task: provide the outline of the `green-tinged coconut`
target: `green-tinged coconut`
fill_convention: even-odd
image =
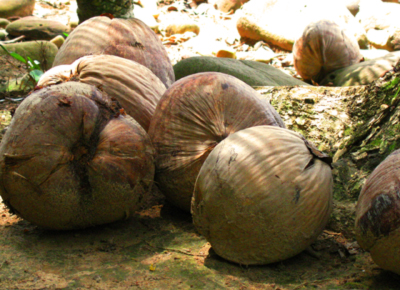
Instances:
[[[92,18],[79,25],[68,37],[57,54],[53,64],[55,66],[73,63],[77,59],[86,55],[101,55],[99,54],[113,55],[128,59],[133,60],[150,69],[163,83],[168,88],[175,80],[172,65],[165,49],[158,37],[145,23],[136,18],[126,19],[110,18],[101,16]]]
[[[4,202],[12,212],[29,221],[45,228],[60,230],[83,228],[111,222],[128,217],[139,207],[142,197],[149,192],[153,182],[154,170],[153,158],[154,150],[147,134],[142,127],[131,118],[120,115],[118,105],[103,93],[94,87],[86,84],[70,82],[35,91],[20,104],[2,141],[0,148],[0,192]]]
[[[80,58],[70,65],[62,65],[54,67],[43,75],[38,82],[38,86],[43,87],[69,81],[77,81],[95,86],[117,100],[124,109],[126,113],[133,117],[147,132],[152,117],[158,102],[166,89],[163,83],[146,67],[128,59],[110,55],[94,55]]]
[[[356,208],[356,220],[355,225],[357,241],[362,248],[370,252],[373,259],[378,265],[384,269],[394,272],[400,275],[400,178],[400,150],[396,150],[391,154],[371,173],[361,191]]]
[[[207,72],[188,76],[174,83],[163,95],[157,107],[150,125],[149,133],[156,150],[156,180],[160,189],[171,203],[184,210],[190,211],[191,200],[196,178],[202,164],[209,154],[218,143],[231,134],[238,131],[252,126],[271,125],[285,127],[282,121],[272,106],[268,103],[261,101],[257,92],[248,85],[236,78],[225,74],[213,72]]]
[[[230,261],[246,265],[266,264],[281,261],[299,253],[309,246],[323,230],[328,220],[332,207],[332,192],[333,180],[328,156],[319,151],[299,134],[286,129],[270,126],[259,126],[240,131],[228,137],[214,148],[205,161],[200,171],[196,183],[192,203],[193,222],[200,233],[205,236],[217,254]]]
[[[329,73],[338,69],[346,67],[362,61],[363,58],[360,52],[359,46],[355,38],[347,35],[346,31],[333,21],[325,20],[321,20],[307,25],[302,34],[296,41],[293,48],[294,66],[299,75],[305,80],[313,81],[318,83]]]

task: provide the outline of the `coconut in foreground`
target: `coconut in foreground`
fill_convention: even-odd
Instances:
[[[12,212],[29,221],[45,228],[58,230],[75,229],[108,223],[128,217],[139,208],[142,198],[149,192],[153,182],[154,174],[153,156],[154,150],[147,134],[141,126],[131,118],[122,116],[117,104],[93,86],[75,82],[70,82],[38,90],[31,94],[20,104],[2,141],[0,148],[0,192],[4,202]]]
[[[193,220],[197,229],[211,244],[216,253],[227,260],[246,265],[266,264],[281,261],[299,253],[315,241],[326,225],[332,206],[332,175],[328,156],[319,151],[298,134],[286,129],[270,126],[260,126],[243,130],[231,135],[215,147],[202,166],[196,182],[192,203]]]
[[[196,179],[202,164],[209,154],[218,143],[231,134],[237,131],[254,126],[267,125],[284,126],[280,117],[270,104],[262,101],[256,91],[251,87],[237,78],[226,74],[213,72],[206,72],[188,76],[177,81],[165,92],[157,106],[148,131],[156,150],[156,180],[160,189],[170,202],[176,206],[186,211],[190,211],[191,200]]]
[[[374,262],[384,269],[400,274],[400,192],[400,149],[391,154],[371,173],[361,191],[356,208],[356,221],[355,225],[357,241],[362,248],[370,252]]]

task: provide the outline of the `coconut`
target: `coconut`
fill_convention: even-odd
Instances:
[[[355,38],[347,35],[346,31],[333,21],[327,20],[322,20],[308,24],[302,34],[296,41],[293,48],[294,65],[297,72],[304,80],[313,81],[317,83],[321,81],[327,74],[338,69],[343,68],[362,61],[363,58],[360,52],[359,46]]]
[[[373,260],[384,269],[400,274],[400,254],[399,250],[400,246],[400,157],[400,150],[396,150],[387,157],[371,174],[368,178],[363,187],[358,200],[356,208],[356,219],[355,223],[356,237],[359,244],[363,249],[370,252]]]
[[[35,91],[24,100],[17,109],[0,147],[0,193],[4,202],[12,212],[33,223],[46,228],[60,230],[83,228],[111,222],[128,217],[139,208],[142,197],[148,193],[152,186],[154,175],[154,150],[147,134],[141,126],[131,118],[119,114],[119,105],[93,86],[75,82],[70,82]]]
[[[196,178],[202,164],[208,155],[219,142],[234,132],[253,126],[266,125],[285,126],[272,106],[268,103],[261,101],[257,92],[251,87],[235,77],[226,74],[213,72],[207,72],[187,76],[174,83],[163,95],[157,107],[150,125],[149,133],[156,150],[156,179],[160,189],[171,203],[184,210],[190,211],[190,204]]]
[[[64,82],[73,81],[77,81],[95,86],[117,100],[127,113],[131,116],[147,131],[149,127],[151,119],[154,113],[156,106],[166,89],[163,83],[147,68],[134,61],[111,55],[95,55],[80,58],[70,65],[62,65],[54,67],[42,75],[38,83],[38,87],[44,87]]]
[[[324,229],[332,208],[332,191],[333,183],[331,169],[329,165],[330,159],[327,155],[319,151],[299,134],[286,129],[270,126],[259,126],[242,130],[228,137],[214,148],[205,161],[198,175],[193,196],[192,205],[193,222],[197,229],[211,244],[216,253],[227,260],[246,265],[268,264],[284,260],[298,254],[310,245]]]
[[[175,79],[172,65],[168,56],[166,50],[157,36],[147,25],[138,19],[133,18],[129,19],[120,19],[116,18],[112,19],[102,16],[91,18],[78,26],[68,37],[58,52],[53,63],[53,67],[65,64],[70,64],[79,58],[86,55],[97,55],[102,54],[119,56],[128,59],[133,60],[148,68],[168,87],[173,83]]]

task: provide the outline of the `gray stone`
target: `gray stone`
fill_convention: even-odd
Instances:
[[[329,85],[344,87],[351,86],[365,85],[370,83],[376,80],[380,77],[387,71],[391,70],[400,58],[400,52],[393,52],[385,55],[385,56],[377,58],[367,61],[363,62],[341,69],[335,71],[328,75],[321,81],[320,85],[324,86]]]
[[[292,51],[295,40],[301,36],[305,27],[311,23],[321,20],[332,20],[345,30],[348,35],[356,38],[360,48],[367,48],[367,43],[366,33],[362,26],[356,20],[344,4],[339,6],[336,2],[313,0],[253,0],[243,5],[243,10],[237,22],[237,29],[240,35],[244,39],[249,39],[253,41],[257,41],[262,40],[271,45],[287,51]],[[294,21],[287,21],[291,19]]]
[[[274,67],[263,63],[246,60],[238,60],[227,58],[205,57],[191,57],[178,62],[174,67],[175,76],[177,80],[186,76],[197,73],[214,71],[215,72],[220,72],[231,75],[239,79],[252,86],[291,86],[300,85],[309,86],[309,84],[290,76]]]
[[[4,29],[0,29],[0,40],[4,40],[6,38],[7,34],[7,33]]]
[[[35,5],[35,0],[1,0],[0,3],[0,17],[5,18],[7,18],[13,16],[18,16],[23,17],[27,16],[32,15]]]
[[[0,28],[6,28],[7,25],[10,24],[10,20],[9,22],[8,20],[4,18],[0,18]]]
[[[6,29],[9,34],[13,36],[18,36],[25,35],[26,39],[37,40],[50,40],[59,35],[63,35],[64,32],[68,32],[69,28],[63,24],[57,21],[53,20],[39,18],[37,17],[29,16],[20,19],[9,24]]]
[[[7,44],[3,44],[9,52],[15,52],[17,53],[25,58],[29,57],[33,60],[38,60],[43,66],[44,70],[50,69],[52,65],[55,57],[58,51],[58,49],[56,45],[47,41],[30,41],[26,42]],[[0,52],[0,56],[6,54],[2,49]]]

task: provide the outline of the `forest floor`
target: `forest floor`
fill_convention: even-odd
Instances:
[[[399,289],[400,277],[379,268],[372,260],[369,254],[360,249],[355,240],[353,228],[356,201],[352,200],[335,201],[334,211],[327,227],[314,244],[306,251],[290,259],[270,265],[246,267],[228,262],[216,255],[207,241],[195,231],[190,214],[181,211],[168,204],[156,190],[153,200],[147,207],[128,220],[78,231],[68,231],[58,232],[45,230],[15,216],[9,214],[4,206],[0,204],[0,289],[198,289]],[[0,138],[11,119],[11,112],[18,107],[25,95],[18,94],[0,93]],[[24,71],[24,66],[16,67],[10,64],[13,60],[1,59],[2,72],[10,72],[19,77]],[[47,3],[60,1],[38,1],[45,9],[52,10]],[[166,49],[172,53],[179,53],[176,48]],[[59,6],[55,11],[62,11],[63,6]]]

